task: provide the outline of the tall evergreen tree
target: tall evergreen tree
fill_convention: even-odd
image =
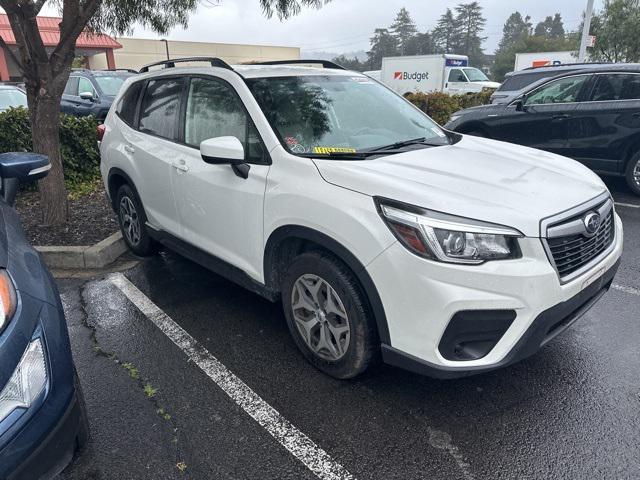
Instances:
[[[460,46],[460,25],[458,21],[451,10],[452,9],[447,9],[445,13],[440,18],[432,32],[432,38],[436,48],[439,53],[459,53]]]
[[[504,25],[502,38],[499,43],[498,50],[496,53],[507,50],[509,48],[516,42],[522,38],[531,34],[532,26],[529,15],[523,18],[520,12],[516,11],[508,18]]]
[[[560,13],[556,13],[553,17],[551,16],[547,16],[544,21],[539,22],[536,26],[534,33],[537,36],[542,36],[550,38],[565,38],[565,31],[563,21]]]
[[[486,20],[483,16],[482,12],[482,8],[478,2],[475,1],[467,4],[459,4],[456,8],[456,21],[459,26],[459,31],[460,45],[462,49],[461,53],[468,56],[469,60],[472,65],[481,66],[484,62],[484,55],[482,47],[482,43],[487,37],[480,37],[486,24]]]
[[[412,37],[408,40],[406,45],[404,55],[424,55],[431,54],[436,52],[436,48],[431,35],[428,31],[424,33],[419,33]]]
[[[394,22],[391,26],[389,30],[396,40],[400,54],[401,55],[405,55],[406,44],[419,32],[407,9],[403,7],[398,13]]]
[[[369,52],[367,52],[369,65],[369,69],[372,70],[380,69],[382,64],[382,60],[384,57],[395,56],[399,54],[397,39],[385,28],[379,28],[375,30],[374,35],[371,39],[371,48]]]

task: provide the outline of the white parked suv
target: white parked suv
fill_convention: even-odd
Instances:
[[[371,78],[322,61],[322,67],[272,63],[231,67],[219,59],[197,59],[177,69],[177,59],[143,68],[142,74],[128,79],[106,120],[101,147],[103,178],[129,248],[138,255],[149,255],[160,243],[271,300],[281,302],[294,343],[314,366],[336,378],[352,378],[377,360],[440,378],[465,376],[505,366],[533,354],[587,311],[609,288],[619,265],[623,244],[622,226],[607,188],[595,174],[575,161],[537,150],[445,131],[414,106]],[[192,66],[198,60],[210,63],[205,67]]]

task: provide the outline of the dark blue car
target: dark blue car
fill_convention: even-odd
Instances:
[[[93,115],[102,123],[122,85],[126,79],[136,74],[134,70],[112,70],[96,71],[81,69],[74,69],[71,73],[61,100],[61,112],[78,117]]]
[[[0,159],[0,177],[2,186],[0,204],[0,479],[33,479],[50,478],[58,474],[69,464],[75,453],[87,445],[88,429],[82,394],[74,368],[66,322],[56,284],[37,252],[27,242],[12,204],[20,182],[39,179],[46,175],[50,167],[47,156],[33,154],[1,154]]]

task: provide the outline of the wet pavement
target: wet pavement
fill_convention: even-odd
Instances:
[[[640,230],[640,198],[630,195],[618,180],[610,180],[625,227],[625,253],[614,287],[584,318],[533,357],[503,370],[459,380],[439,381],[380,365],[354,381],[337,381],[323,375],[305,361],[290,339],[281,308],[167,251],[124,272],[133,289],[139,289],[141,296],[126,295],[111,276],[89,280],[71,279],[59,281],[69,323],[75,359],[87,401],[92,437],[88,450],[61,477],[67,479],[193,478],[198,479],[285,479],[344,478],[346,472],[359,479],[631,479],[640,478]],[[298,445],[269,432],[270,420],[259,416],[266,404],[311,442]],[[330,460],[312,469],[305,462],[319,448]],[[237,394],[238,382],[242,383],[265,405]],[[177,327],[163,331],[158,326],[173,321]],[[148,299],[162,311],[149,309]],[[278,423],[276,431],[290,431]]]

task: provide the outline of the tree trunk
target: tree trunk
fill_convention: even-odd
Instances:
[[[31,125],[33,136],[33,151],[37,153],[46,154],[49,158],[52,167],[47,177],[39,181],[40,202],[43,215],[43,224],[49,226],[65,224],[68,219],[68,207],[67,192],[65,187],[60,145],[59,128],[60,104],[59,95],[52,94],[44,84],[36,92],[28,88]]]

